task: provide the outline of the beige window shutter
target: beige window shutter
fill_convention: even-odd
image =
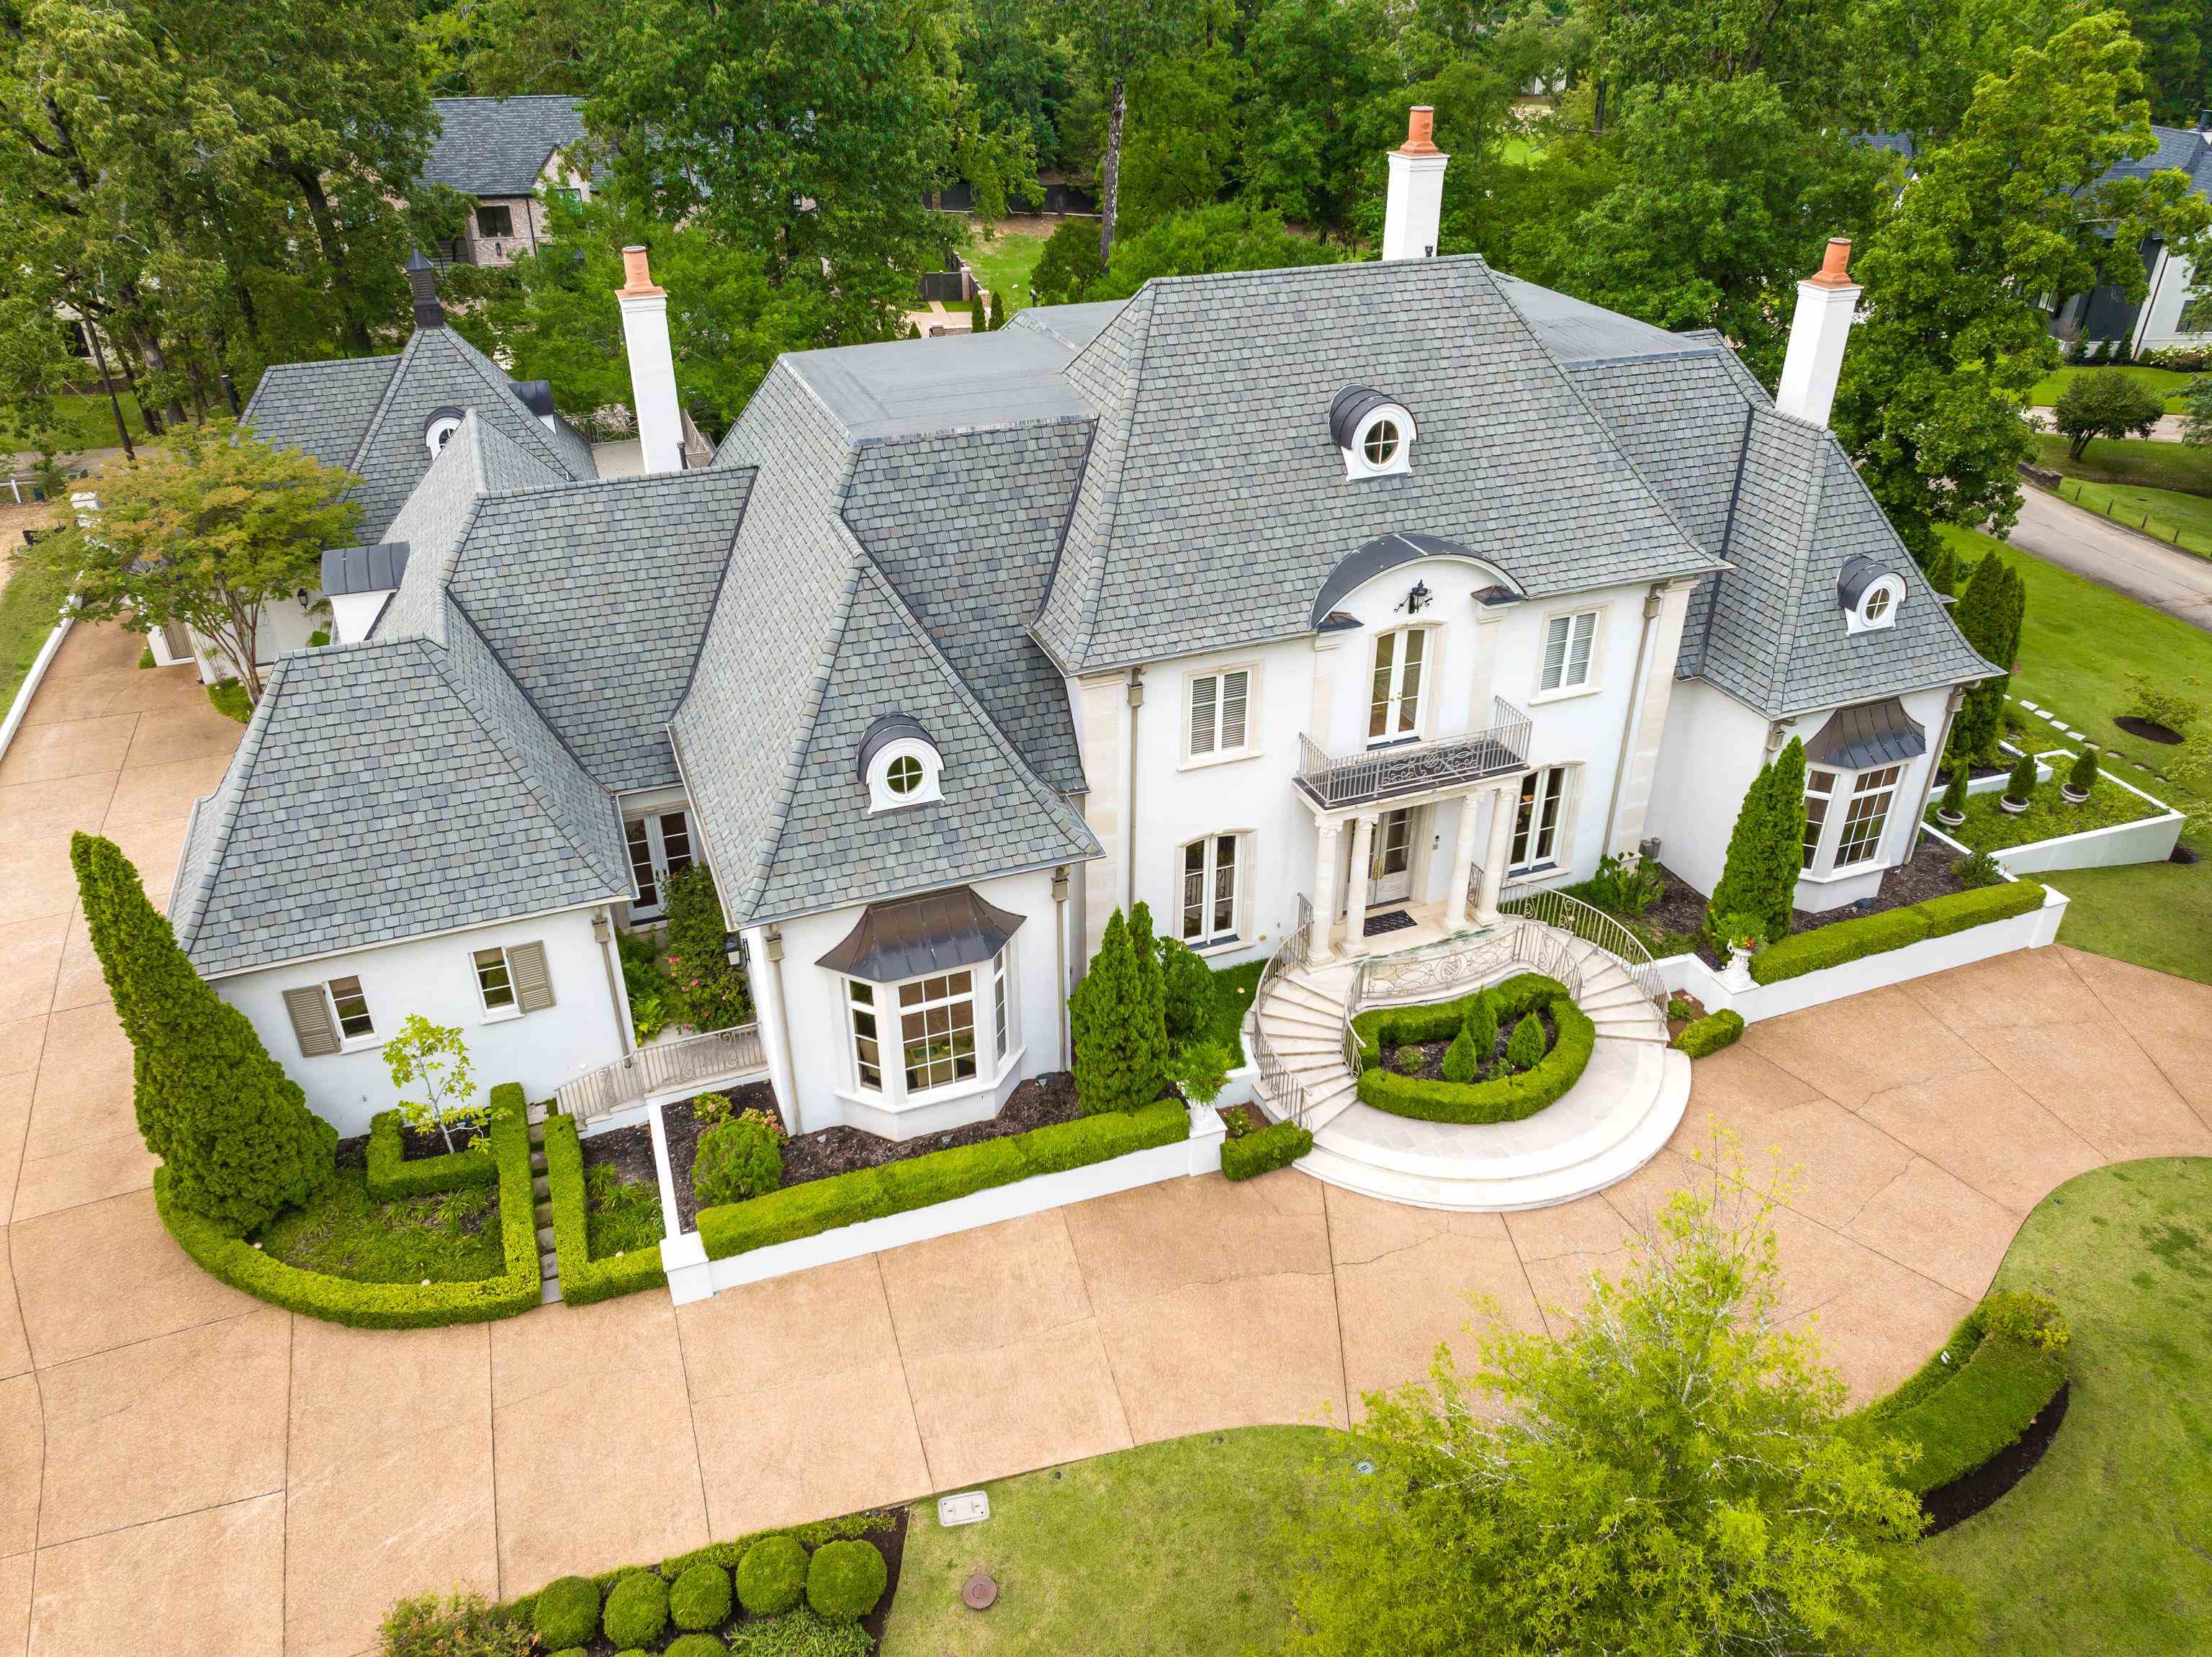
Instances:
[[[284,990],[283,997],[303,1057],[313,1057],[339,1052],[341,1044],[322,984]]]
[[[554,1007],[555,996],[550,983],[544,948],[542,942],[534,941],[510,947],[507,951],[510,974],[520,1008],[526,1014]]]

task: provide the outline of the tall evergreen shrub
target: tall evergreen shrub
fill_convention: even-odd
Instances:
[[[111,841],[79,832],[72,837],[71,855],[93,946],[134,1054],[134,1104],[143,1138],[167,1166],[171,1197],[182,1207],[240,1236],[326,1188],[334,1179],[336,1130],[306,1108],[303,1093],[267,1052],[250,1022],[205,985],[178,945],[167,921],[147,900],[137,870]]]
[[[1722,877],[1710,898],[1705,929],[1717,946],[1724,941],[1723,918],[1735,915],[1754,916],[1764,923],[1770,941],[1778,941],[1788,932],[1802,862],[1806,816],[1804,794],[1806,766],[1802,743],[1794,737],[1774,762],[1764,768],[1747,789],[1729,844]]]
[[[1165,1079],[1166,1036],[1158,1000],[1147,998],[1129,923],[1118,908],[1110,917],[1099,950],[1070,1000],[1074,1083],[1085,1114],[1139,1108],[1159,1096]]]

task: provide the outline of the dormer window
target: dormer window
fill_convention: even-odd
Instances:
[[[1344,461],[1348,479],[1355,479],[1406,474],[1410,471],[1410,451],[1417,432],[1413,417],[1405,406],[1372,387],[1354,387],[1340,393],[1331,405],[1330,422],[1332,437]]]
[[[465,411],[451,406],[442,406],[433,411],[426,423],[423,440],[429,454],[434,459],[440,454],[460,426],[465,417]]]
[[[1846,561],[1838,579],[1837,592],[1839,607],[1844,612],[1848,632],[1852,634],[1892,627],[1905,592],[1902,576],[1863,557],[1855,557]]]
[[[868,789],[870,813],[941,800],[942,756],[925,729],[912,717],[896,712],[876,720],[863,737],[859,757],[860,778]]]

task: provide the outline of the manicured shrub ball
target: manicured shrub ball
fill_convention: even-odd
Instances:
[[[665,1648],[661,1657],[728,1657],[728,1648],[721,1639],[711,1633],[694,1632],[681,1635]]]
[[[710,1561],[702,1561],[688,1567],[677,1577],[669,1593],[670,1619],[678,1630],[693,1631],[714,1629],[728,1619],[732,1602],[731,1580],[727,1570]]]
[[[887,1569],[881,1552],[872,1543],[863,1540],[827,1542],[816,1550],[809,1565],[806,1590],[809,1604],[818,1615],[836,1620],[859,1620],[873,1609],[887,1586]]]
[[[579,1647],[592,1640],[599,1630],[600,1596],[596,1584],[581,1576],[566,1576],[550,1582],[539,1592],[533,1611],[533,1626],[542,1643],[550,1651]]]
[[[606,1596],[603,1625],[606,1638],[619,1649],[655,1647],[668,1623],[669,1601],[667,1585],[655,1572],[640,1570],[620,1579]]]
[[[756,1542],[744,1553],[738,1566],[736,1586],[738,1600],[747,1612],[757,1617],[780,1616],[797,1604],[808,1581],[808,1557],[803,1546],[791,1536],[774,1536]]]

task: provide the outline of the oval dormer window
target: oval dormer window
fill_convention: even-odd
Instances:
[[[932,738],[917,720],[895,712],[875,720],[862,738],[858,759],[860,779],[869,790],[869,811],[873,813],[941,800],[942,758]]]
[[[426,423],[424,442],[428,453],[434,459],[448,443],[463,422],[465,411],[447,405],[434,410]]]
[[[1862,556],[1848,558],[1839,576],[1837,589],[1838,604],[1845,614],[1847,631],[1853,634],[1893,627],[1905,594],[1904,577]]]
[[[1373,387],[1354,387],[1340,393],[1331,405],[1330,422],[1332,437],[1343,459],[1348,479],[1401,475],[1410,471],[1410,451],[1417,432],[1413,417],[1402,404]]]

